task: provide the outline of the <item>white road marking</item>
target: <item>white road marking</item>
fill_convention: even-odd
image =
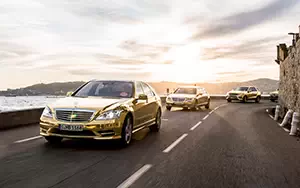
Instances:
[[[268,112],[268,109],[266,109],[266,112]]]
[[[153,166],[150,164],[146,164],[127,179],[121,184],[116,188],[127,188],[129,187],[137,180],[146,172]]]
[[[162,119],[162,121],[168,121],[168,119]]]
[[[204,120],[208,118],[209,116],[210,115],[206,115],[203,119]]]
[[[168,147],[162,152],[167,153],[169,152],[178,144],[189,134],[184,134],[175,141]]]
[[[290,132],[291,131],[285,128],[282,129],[286,132]]]
[[[274,117],[273,116],[269,114],[270,118],[274,119]]]
[[[201,120],[200,122],[199,122],[191,128],[189,129],[192,131],[198,127],[202,122]]]
[[[36,137],[31,137],[29,138],[16,141],[13,143],[20,143],[29,141],[37,139],[42,138],[42,136],[34,136]]]
[[[213,110],[208,113],[211,114],[215,111]]]
[[[216,110],[220,107],[219,106],[215,108],[213,109]]]

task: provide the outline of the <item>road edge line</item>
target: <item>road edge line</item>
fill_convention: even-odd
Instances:
[[[190,128],[190,131],[192,131],[196,129],[202,122],[203,121],[199,121],[197,124]]]

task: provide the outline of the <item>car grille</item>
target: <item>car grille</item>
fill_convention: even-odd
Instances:
[[[90,121],[91,118],[94,113],[94,111],[82,110],[63,109],[62,109],[56,109],[56,119],[61,121],[68,122],[86,122]]]
[[[185,100],[185,98],[173,98],[171,99],[175,102],[184,102]]]
[[[229,93],[230,96],[236,96],[240,94],[234,93]]]

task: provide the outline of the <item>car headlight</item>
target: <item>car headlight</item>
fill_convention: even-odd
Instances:
[[[47,105],[43,111],[42,116],[50,118],[53,118],[53,114],[51,110]]]
[[[96,119],[97,120],[106,120],[119,118],[121,114],[123,111],[124,110],[111,110],[107,111],[99,115]]]
[[[166,101],[168,102],[172,102],[172,98],[171,97],[167,97]]]

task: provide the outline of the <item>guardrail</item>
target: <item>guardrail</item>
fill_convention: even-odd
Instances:
[[[35,108],[31,109],[26,109],[20,110],[8,111],[0,112],[0,130],[8,129],[16,127],[25,126],[27,125],[39,123],[39,120],[41,115],[44,108]],[[226,95],[210,95],[212,100],[225,100]],[[267,100],[271,96],[267,95],[262,95],[262,99]],[[166,100],[166,96],[161,96],[162,101],[164,104]]]

